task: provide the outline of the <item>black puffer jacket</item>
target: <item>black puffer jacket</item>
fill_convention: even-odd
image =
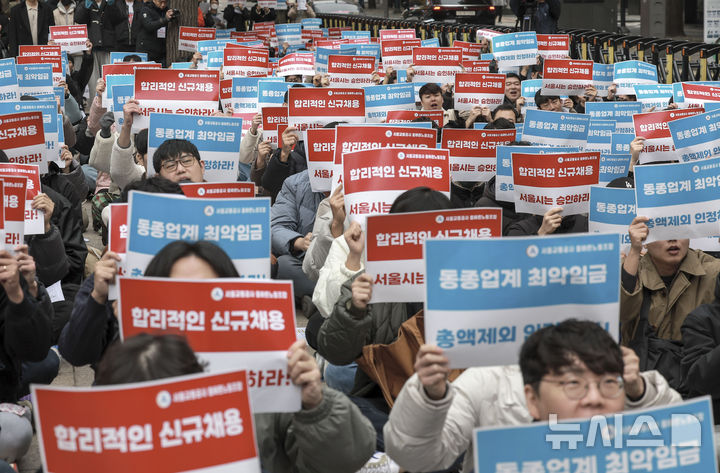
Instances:
[[[528,217],[530,215],[523,213],[519,213],[515,211],[515,207],[513,202],[496,201],[495,197],[496,177],[494,176],[485,184],[482,197],[475,202],[475,207],[498,207],[502,208],[502,235],[507,236],[509,227],[513,224]]]
[[[123,19],[120,15],[114,1],[110,4],[106,0],[102,0],[99,6],[94,0],[82,0],[78,2],[75,12],[75,23],[87,25],[88,35],[88,39],[92,42],[94,50],[103,51],[111,51],[115,49],[116,43],[115,28]]]
[[[51,332],[50,321],[52,309],[48,295],[42,283],[38,283],[38,298],[36,299],[27,292],[27,285],[21,276],[20,282],[25,298],[18,304],[14,304],[8,299],[4,288],[0,287],[0,403],[8,402],[12,403],[17,402],[20,387],[21,365],[22,361],[41,361],[46,358],[51,345]]]
[[[532,215],[527,218],[523,219],[512,224],[508,228],[507,236],[524,236],[537,235],[538,231],[542,227],[543,216],[537,215]],[[588,218],[582,215],[571,215],[562,217],[561,225],[552,234],[588,233]]]
[[[720,284],[716,284],[715,291],[715,299],[712,303],[700,305],[689,314],[681,327],[684,355],[681,363],[684,382],[689,391],[689,398],[704,395],[712,395],[713,401],[714,423],[720,424],[720,374]]]
[[[166,17],[167,8],[163,9],[158,8],[151,0],[143,5],[138,18],[140,25],[137,38],[136,49],[139,52],[146,52],[150,60],[158,61],[165,57],[166,51],[166,35],[160,34],[164,37],[158,37],[158,31],[162,28],[166,28],[169,21]]]

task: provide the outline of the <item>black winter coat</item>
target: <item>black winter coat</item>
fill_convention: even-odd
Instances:
[[[506,237],[510,226],[515,223],[530,216],[527,214],[515,212],[515,207],[513,202],[497,201],[495,192],[496,186],[496,178],[494,175],[485,185],[483,191],[483,196],[475,202],[475,207],[498,207],[502,208],[502,235]]]
[[[689,397],[694,397],[702,395],[712,395],[714,418],[715,425],[720,424],[720,370],[720,285],[715,286],[715,299],[712,303],[699,306],[688,315],[681,328],[684,354],[681,364],[684,382],[689,391]]]
[[[104,0],[98,5],[95,1],[91,0],[90,7],[86,7],[86,1],[81,0],[77,4],[75,12],[75,23],[87,25],[88,35],[88,39],[93,43],[93,50],[106,51],[111,51],[115,49],[116,45],[115,28],[123,19],[114,3],[111,5]]]
[[[125,0],[116,0],[116,7],[122,20],[115,28],[116,46],[118,50],[130,52],[135,50],[136,41],[141,25],[140,17],[143,6],[143,2],[139,0],[133,1],[133,22],[131,26],[128,20],[128,7]]]
[[[24,1],[11,8],[8,29],[9,57],[16,57],[19,52],[19,45],[33,45],[32,38],[27,10],[26,4]],[[37,33],[38,45],[46,45],[48,41],[49,31],[49,26],[55,26],[54,17],[52,12],[53,8],[44,2],[39,0],[38,5],[38,23]]]
[[[140,23],[136,45],[136,51],[141,52],[146,52],[151,60],[165,57],[166,51],[166,37],[158,38],[158,30],[167,27],[169,21],[166,17],[167,8],[163,9],[158,8],[153,2],[149,1],[143,5],[138,19]]]
[[[507,232],[507,236],[524,236],[537,235],[538,231],[542,227],[543,216],[539,215],[532,215],[511,225],[510,225]],[[588,233],[588,218],[582,215],[563,216],[561,225],[552,234]]]

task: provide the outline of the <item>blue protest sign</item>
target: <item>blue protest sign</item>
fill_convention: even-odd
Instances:
[[[20,89],[20,94],[45,93],[51,93],[53,85],[52,64],[20,64],[16,66],[17,83]]]
[[[124,121],[123,106],[130,99],[134,97],[134,84],[130,84],[128,85],[117,85],[112,87],[112,93],[113,97],[112,102],[112,108],[115,119],[118,126],[122,126]]]
[[[152,162],[152,158],[156,149],[167,139],[185,139],[192,142],[198,149],[205,168],[204,179],[210,182],[232,182],[237,180],[238,174],[238,155],[240,151],[240,138],[242,134],[242,118],[221,116],[215,117],[205,117],[186,115],[151,113],[150,117],[148,135],[148,162]],[[148,169],[148,177],[153,174],[153,169]]]
[[[39,165],[40,173],[48,173],[48,161],[57,161],[59,157],[60,149],[58,144],[59,140],[59,129],[57,119],[57,105],[54,97],[50,100],[24,101],[16,101],[0,102],[0,115],[32,111],[42,111],[44,131],[46,143],[46,148],[43,152],[43,160]],[[48,91],[52,96],[52,86]]]
[[[659,111],[668,107],[670,99],[673,97],[673,84],[645,84],[643,85],[635,85],[634,88],[635,95],[637,99],[643,106],[643,112],[648,112],[654,108],[654,111]]]
[[[630,245],[630,240],[628,230],[630,224],[636,215],[635,189],[623,188],[612,188],[592,186],[590,194],[589,233],[616,233],[621,235],[621,244],[624,250]]]
[[[607,64],[593,63],[593,84],[597,91],[599,97],[607,97],[609,88],[613,82],[613,64]]]
[[[613,76],[613,81],[617,86],[617,95],[630,95],[634,94],[634,85],[651,84],[658,84],[658,75],[657,66],[646,62],[635,60],[629,60],[620,62],[614,63]]]
[[[421,40],[421,47],[440,47],[439,39],[434,37],[425,40]]]
[[[634,139],[636,135],[629,133],[616,133],[612,135],[611,148],[611,154],[630,154],[630,144]]]
[[[275,79],[263,79],[258,81],[258,88],[257,97],[258,105],[259,109],[270,106],[278,106],[282,105],[284,98],[289,86],[282,78],[277,78]]]
[[[603,120],[591,119],[589,123],[589,129],[587,139],[587,145],[586,150],[597,151],[604,153],[611,153],[611,148],[612,136],[615,132],[616,124],[614,120]]]
[[[720,111],[714,111],[667,122],[672,137],[675,149],[682,162],[686,162],[694,160],[710,158],[720,156],[720,127],[718,124],[720,120]]]
[[[303,29],[317,29],[321,28],[322,23],[322,19],[320,18],[304,18],[302,19],[301,20],[301,25]]]
[[[302,39],[302,25],[298,23],[288,23],[284,24],[275,24],[275,30],[278,42],[281,45],[286,42],[290,45],[304,45],[304,41]]]
[[[647,241],[706,237],[720,235],[720,158],[711,158],[704,160],[684,163],[636,166],[634,171],[636,190],[637,214],[651,219],[647,224],[650,229]]]
[[[642,113],[642,104],[638,102],[586,102],[585,106],[586,114],[595,119],[610,119],[616,121],[616,133],[634,133],[633,119],[633,115]]]
[[[371,32],[366,30],[360,31],[355,31],[349,30],[351,31],[341,31],[341,39],[369,39],[371,36]]]
[[[628,176],[629,165],[631,158],[631,154],[602,154],[600,160],[600,170],[599,185],[605,185],[617,178]]]
[[[528,110],[523,128],[523,139],[537,145],[569,146],[583,148],[587,145],[590,117],[582,114],[554,112],[539,110]]]
[[[14,62],[2,61],[4,62],[0,62],[0,101],[18,100],[20,96],[18,81],[18,76]],[[52,79],[50,81],[52,84]]]
[[[452,368],[517,364],[517,354],[525,338],[544,324],[553,324],[571,318],[595,321],[605,327],[617,341],[619,325],[619,239],[616,235],[598,234],[478,240],[469,239],[425,240],[425,254],[426,263],[425,342],[443,348]]]
[[[493,56],[500,63],[504,66],[515,66],[532,65],[536,64],[538,54],[536,33],[532,31],[530,32],[523,32],[504,34],[496,36],[491,39]]]
[[[534,423],[522,426],[478,428],[474,432],[475,473],[494,472],[567,472],[618,473],[636,471],[671,471],[675,473],[717,473],[710,396],[678,404],[650,409],[636,410],[572,421],[554,418],[547,422]]]
[[[372,86],[365,87],[365,109],[367,121],[371,123],[379,123],[384,122],[387,116],[387,112],[393,110],[415,110],[414,86],[409,82],[404,84],[395,84]]]
[[[130,277],[142,276],[150,260],[167,244],[177,240],[190,241],[204,240],[213,242],[222,248],[232,260],[241,277],[260,278],[270,278],[270,198],[205,199],[153,193],[131,192],[129,199],[128,232],[126,268]]]
[[[525,104],[522,108],[523,113],[530,109],[536,109],[535,96],[536,92],[542,88],[542,79],[530,79],[521,82],[521,96],[525,98]]]

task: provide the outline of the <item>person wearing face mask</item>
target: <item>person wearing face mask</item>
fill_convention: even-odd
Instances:
[[[236,30],[237,31],[246,31],[247,27],[246,22],[250,19],[249,11],[239,3],[229,3],[223,13],[223,17],[227,24],[227,28]]]
[[[225,29],[227,25],[222,13],[219,9],[219,5],[217,0],[212,0],[209,5],[208,10],[205,15],[205,23],[208,27],[212,26],[218,29]]]
[[[260,22],[275,21],[276,15],[275,10],[266,7],[262,8],[260,7],[259,3],[254,6],[251,12],[251,19],[253,23]]]

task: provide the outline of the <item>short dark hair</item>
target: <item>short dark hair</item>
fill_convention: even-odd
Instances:
[[[136,134],[134,142],[135,143],[135,147],[138,153],[143,155],[147,154],[148,146],[148,129],[146,128],[141,130]]]
[[[153,193],[178,194],[183,194],[182,190],[179,184],[157,175],[149,178],[139,179],[132,182],[125,186],[121,193],[121,202],[127,202],[129,194],[132,190]]]
[[[420,88],[418,93],[419,97],[423,97],[425,95],[431,95],[442,94],[442,89],[438,84],[434,83],[426,83]]]
[[[563,368],[571,366],[577,361],[583,362],[589,370],[598,375],[607,374],[623,374],[624,366],[621,349],[606,330],[594,322],[570,319],[553,326],[545,327],[535,332],[526,339],[520,351],[520,358],[519,363],[525,385],[531,385],[537,391],[538,384],[545,375],[552,373],[559,373]]]
[[[231,277],[237,278],[239,275],[229,256],[218,246],[213,243],[206,241],[189,242],[187,241],[176,241],[168,244],[157,253],[148,264],[144,274],[145,277],[169,277],[173,266],[179,259],[189,256],[195,256],[203,260],[211,266],[211,267],[220,278]]]
[[[498,118],[489,123],[484,129],[486,130],[490,130],[494,129],[498,130],[503,129],[515,129],[515,123],[505,118]]]
[[[177,158],[184,153],[192,154],[199,162],[201,158],[197,147],[190,141],[182,139],[167,139],[158,147],[153,156],[153,166],[156,173],[160,173],[162,163],[167,160]]]
[[[522,82],[522,80],[520,76],[516,73],[512,72],[509,72],[505,74],[506,76],[506,80],[510,78],[515,78]]]
[[[388,213],[401,213],[452,209],[453,206],[450,200],[441,192],[423,186],[414,188],[404,192],[396,198],[391,207]]]
[[[187,342],[184,337],[176,335],[154,335],[143,333],[127,339],[121,343],[116,343],[110,346],[99,363],[95,378],[95,385],[112,385],[148,381],[203,372],[204,368]]]
[[[491,116],[494,121],[497,112],[504,111],[509,111],[513,112],[516,122],[519,117],[519,113],[517,109],[512,105],[508,103],[505,103],[498,106],[493,110],[492,109]]]
[[[129,54],[125,56],[124,56],[122,60],[122,62],[143,62],[142,58],[139,55],[135,54]]]
[[[542,95],[541,93],[541,89],[540,89],[536,92],[535,97],[535,102],[538,108],[542,105],[555,99],[560,100],[560,97],[556,95]]]

